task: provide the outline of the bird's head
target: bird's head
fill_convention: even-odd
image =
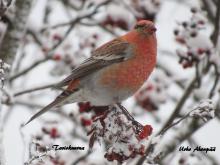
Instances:
[[[156,30],[157,30],[153,22],[146,20],[140,20],[142,21],[138,21],[134,27],[134,28],[138,33],[147,35],[148,36],[154,34],[155,34]]]

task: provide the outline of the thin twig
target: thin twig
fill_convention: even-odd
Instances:
[[[12,81],[17,78],[27,73],[31,70],[38,66],[39,65],[51,59],[51,58],[52,57],[48,56],[47,57],[42,59],[38,61],[37,61],[28,67],[26,68],[22,71],[16,74],[11,76],[11,77],[7,80]]]
[[[45,58],[34,63],[33,64],[22,71],[16,74],[17,75],[12,75],[9,79],[10,82],[23,75],[27,73],[33,69],[40,64],[41,64],[49,60],[53,54],[56,48],[62,44],[74,27],[78,22],[83,19],[88,18],[97,13],[98,9],[102,6],[107,4],[111,2],[110,0],[107,0],[99,4],[90,12],[84,15],[80,16],[78,16],[73,20],[67,23],[63,23],[69,25],[70,23],[70,26],[65,33],[62,40],[55,44],[47,54]],[[59,27],[61,25],[54,25]]]
[[[54,86],[54,82],[53,84],[50,84],[42,86],[32,88],[21,91],[14,94],[14,97],[29,93],[34,92],[41,90],[47,89],[53,87]]]
[[[199,64],[197,61],[195,68],[195,73],[197,82],[196,87],[197,88],[199,88],[201,85],[201,80],[199,70]]]
[[[82,20],[82,19],[91,17],[92,16],[97,13],[99,8],[105,5],[106,5],[112,1],[109,0],[107,0],[97,5],[92,11],[80,16],[78,16],[72,20],[71,20],[67,22],[62,23],[54,25],[48,28],[53,29],[58,28],[70,25],[74,25]],[[46,29],[42,29],[43,31]]]
[[[177,117],[181,110],[187,99],[190,95],[195,86],[195,84],[197,81],[196,76],[190,83],[188,87],[186,89],[180,100],[176,106],[172,114],[168,120],[164,125],[160,132],[166,128],[173,123],[173,120]]]
[[[26,31],[27,34],[32,36],[35,42],[41,47],[43,46],[43,44],[36,33],[32,30],[31,29],[27,29],[27,33]]]
[[[207,12],[209,18],[211,22],[214,22],[215,20],[215,18],[213,14],[212,10],[209,3],[211,1],[207,2],[207,0],[202,0],[202,1],[204,8]]]
[[[220,20],[220,0],[218,0],[218,4],[216,8],[216,12],[214,24],[214,31],[211,37],[214,45],[217,46],[219,34],[219,30],[220,26],[219,28]]]
[[[210,100],[214,95],[214,92],[218,84],[220,75],[219,75],[217,66],[215,65],[217,64],[213,64],[215,71],[215,80],[213,85],[211,89],[208,97],[209,97]]]
[[[87,158],[91,153],[91,150],[87,150],[89,151],[84,155],[75,160],[72,164],[72,165],[76,165]]]
[[[83,9],[84,6],[86,1],[84,0],[82,2],[80,6],[79,7],[75,6],[72,2],[71,4],[69,0],[62,0],[64,1],[60,1],[63,2],[65,6],[69,7],[74,10],[79,11],[82,9]]]

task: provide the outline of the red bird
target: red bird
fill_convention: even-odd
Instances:
[[[142,85],[146,81],[156,65],[157,46],[157,42],[155,33],[156,29],[152,21],[142,20],[137,22],[133,30],[124,35],[113,40],[92,51],[92,56],[87,59],[71,72],[72,73],[66,78],[54,86],[61,88],[67,86],[67,87],[56,99],[33,116],[31,118],[26,124],[27,124],[42,114],[54,107],[60,106],[65,104],[79,102],[90,102],[92,105],[101,106],[113,105],[122,101],[133,95]]]

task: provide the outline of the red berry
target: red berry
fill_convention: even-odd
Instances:
[[[198,24],[203,25],[206,23],[202,20],[200,20],[199,19]]]
[[[50,131],[50,137],[52,138],[56,138],[60,136],[58,133],[58,132],[57,128],[53,127]]]
[[[80,113],[85,112],[86,112],[90,111],[92,107],[91,106],[89,102],[85,102],[87,103],[78,103],[79,108],[79,112],[82,112]]]
[[[62,40],[62,38],[59,34],[55,34],[52,36],[53,40]]]
[[[185,44],[186,42],[184,38],[180,37],[176,37],[176,41],[180,43],[181,44]]]
[[[189,68],[189,66],[188,62],[183,62],[185,63],[182,63],[183,68],[186,69],[188,66]]]
[[[151,84],[149,84],[146,88],[147,91],[149,91],[153,90],[154,86]]]
[[[206,50],[201,48],[198,48],[197,53],[200,55],[206,52]]]
[[[61,59],[61,55],[60,54],[56,54],[53,56],[53,60],[58,61],[62,60]]]
[[[188,56],[193,56],[193,53],[189,51],[187,53]]]
[[[124,21],[126,20],[120,19],[114,23],[116,24],[115,25],[119,27],[124,30],[128,30],[128,26],[127,22]]]
[[[145,151],[145,147],[146,146],[142,145],[141,146],[139,149],[139,153],[142,155],[144,155]]]
[[[150,125],[146,125],[142,128],[144,129],[140,132],[139,137],[141,139],[147,138],[147,137],[151,135],[153,129]]]
[[[84,126],[89,126],[93,123],[92,122],[90,119],[86,119],[82,117],[81,120],[81,124]]]

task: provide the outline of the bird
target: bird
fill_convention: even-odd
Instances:
[[[91,52],[91,56],[83,61],[79,66],[72,70],[71,74],[61,81],[54,85],[55,88],[64,88],[60,95],[55,98],[56,99],[43,108],[31,117],[26,123],[26,125],[44,113],[54,108],[67,104],[79,102],[89,102],[95,106],[107,106],[119,103],[133,95],[134,95],[147,79],[152,72],[156,64],[157,52],[156,28],[153,22],[146,20],[139,20],[135,25],[132,30],[123,35],[112,40],[99,47]]]

